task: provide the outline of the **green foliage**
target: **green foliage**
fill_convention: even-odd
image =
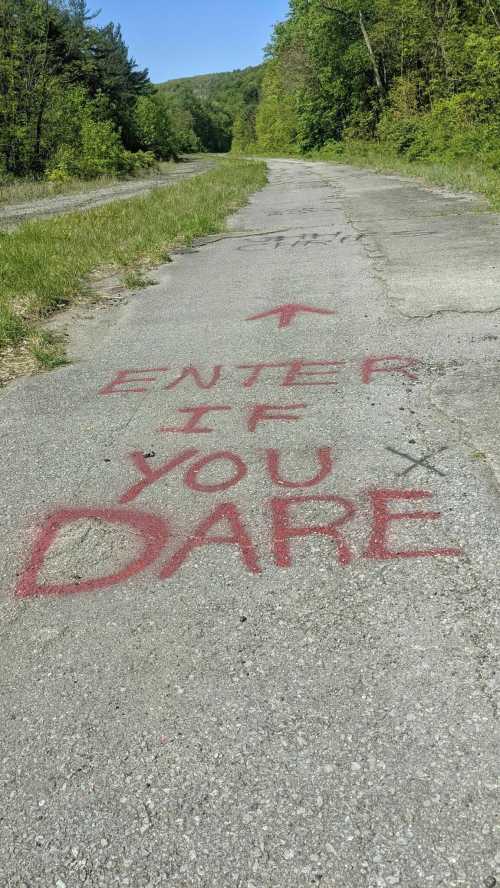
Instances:
[[[138,102],[153,92],[147,72],[138,70],[134,60],[130,58],[119,28],[113,25],[100,28],[94,26],[82,0],[0,0],[0,173],[22,176],[47,174],[52,181],[60,182],[72,176],[90,177],[128,172],[138,164],[130,155],[130,149],[150,150],[150,144],[137,139],[135,123]],[[163,129],[158,123],[158,134],[163,147]]]
[[[177,121],[183,115],[183,125],[176,125],[176,131],[184,131],[185,144],[195,146],[184,150],[228,151],[232,144],[235,151],[247,150],[248,146],[255,142],[255,118],[260,95],[264,66],[257,66],[235,71],[173,80],[159,86],[159,91],[169,97],[172,103],[172,115]]]
[[[175,135],[176,146],[179,153],[193,153],[200,152],[204,149],[199,138],[194,131],[193,124],[193,118],[190,110],[175,98],[166,95],[165,97],[169,107],[169,114]]]
[[[119,26],[112,24],[97,28],[84,0],[0,0],[0,177],[44,177],[54,184],[62,184],[74,177],[86,178],[129,173],[144,167],[144,153],[159,160],[168,160],[183,152],[198,151],[227,152],[231,146],[234,122],[240,114],[245,126],[240,131],[241,139],[255,138],[255,115],[262,73],[260,68],[171,82],[157,89],[150,83],[148,72],[139,70],[130,56]]]
[[[428,159],[450,161],[470,158],[496,169],[500,169],[500,121],[498,117],[485,115],[482,109],[482,96],[475,91],[467,91],[437,101],[429,112],[423,113],[404,114],[389,106],[380,119],[377,131],[380,140],[399,154],[405,156],[412,161]]]
[[[268,52],[260,103],[257,113],[257,150],[277,152],[288,150],[313,151],[342,142],[378,141],[389,151],[410,161],[437,160],[462,162],[468,158],[490,169],[500,168],[500,0],[317,0],[290,0],[290,17],[276,28]]]
[[[235,71],[196,76],[169,81],[158,86],[159,91],[172,95],[186,91],[193,93],[199,100],[211,102],[223,108],[234,121],[243,110],[258,104],[263,72],[263,66],[257,66]]]
[[[232,129],[232,121],[229,113],[219,104],[209,99],[201,98],[187,85],[182,83],[172,90],[166,89],[167,83],[159,94],[174,124],[180,151],[195,151],[226,152],[231,148]]]
[[[135,131],[137,143],[150,152],[159,160],[169,160],[176,157],[177,149],[177,144],[171,119],[169,103],[165,96],[161,94],[157,94],[150,96],[142,96],[137,101],[135,111]]]
[[[63,181],[73,177],[89,179],[112,174],[129,172],[134,165],[132,157],[124,148],[119,134],[113,121],[106,116],[107,104],[100,98],[93,101],[87,99],[82,89],[78,87],[59,97],[59,103],[54,99],[51,109],[51,118],[52,126],[48,131],[50,138],[46,174],[50,182]]]
[[[269,150],[287,153],[293,152],[297,140],[299,124],[295,96],[288,91],[282,68],[279,64],[270,63],[267,68],[263,83],[262,99],[256,114],[256,136],[259,149],[264,151]]]
[[[255,146],[256,140],[256,115],[254,109],[246,109],[239,113],[235,119],[233,124],[232,145],[232,151],[236,154],[251,150]]]

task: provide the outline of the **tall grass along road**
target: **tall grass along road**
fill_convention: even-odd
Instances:
[[[52,363],[52,350],[39,331],[39,323],[57,309],[68,305],[83,293],[86,275],[102,266],[115,266],[129,272],[136,263],[166,261],[170,248],[188,244],[196,237],[220,231],[228,214],[246,202],[251,193],[266,183],[265,163],[237,160],[223,160],[216,169],[167,189],[158,190],[146,196],[110,204],[84,213],[74,213],[52,220],[26,223],[16,232],[0,232],[0,365],[5,350],[24,345],[43,363]]]
[[[217,164],[216,158],[205,155],[186,159],[179,163],[175,162],[162,163],[149,173],[124,179],[110,176],[88,181],[76,179],[60,182],[53,182],[41,180],[20,180],[0,186],[0,228],[11,229],[22,222],[71,212],[75,210],[90,209],[109,202],[149,193],[157,188],[173,185],[184,179],[206,172]]]

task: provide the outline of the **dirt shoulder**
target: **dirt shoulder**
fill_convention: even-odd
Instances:
[[[214,167],[217,161],[214,157],[198,158],[192,160],[185,160],[172,169],[147,178],[129,180],[90,190],[13,204],[0,207],[0,229],[11,229],[26,221],[60,215],[80,210],[87,210],[111,202],[149,193],[158,188],[174,185],[181,180],[206,172]]]

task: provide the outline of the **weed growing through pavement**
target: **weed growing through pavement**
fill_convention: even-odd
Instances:
[[[140,270],[132,270],[123,275],[123,283],[126,288],[130,290],[134,290],[143,289],[158,283],[154,280],[145,276]]]
[[[50,370],[68,363],[66,356],[63,338],[59,335],[42,331],[35,334],[30,345],[30,349],[40,368]]]

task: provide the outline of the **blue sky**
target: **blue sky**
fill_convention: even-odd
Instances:
[[[125,39],[140,66],[149,68],[152,80],[158,82],[178,77],[229,70],[259,63],[262,59],[263,49],[270,37],[273,23],[286,17],[289,0],[177,0],[102,0],[89,1],[89,7],[102,10],[97,22],[104,23],[111,21],[120,22]]]

